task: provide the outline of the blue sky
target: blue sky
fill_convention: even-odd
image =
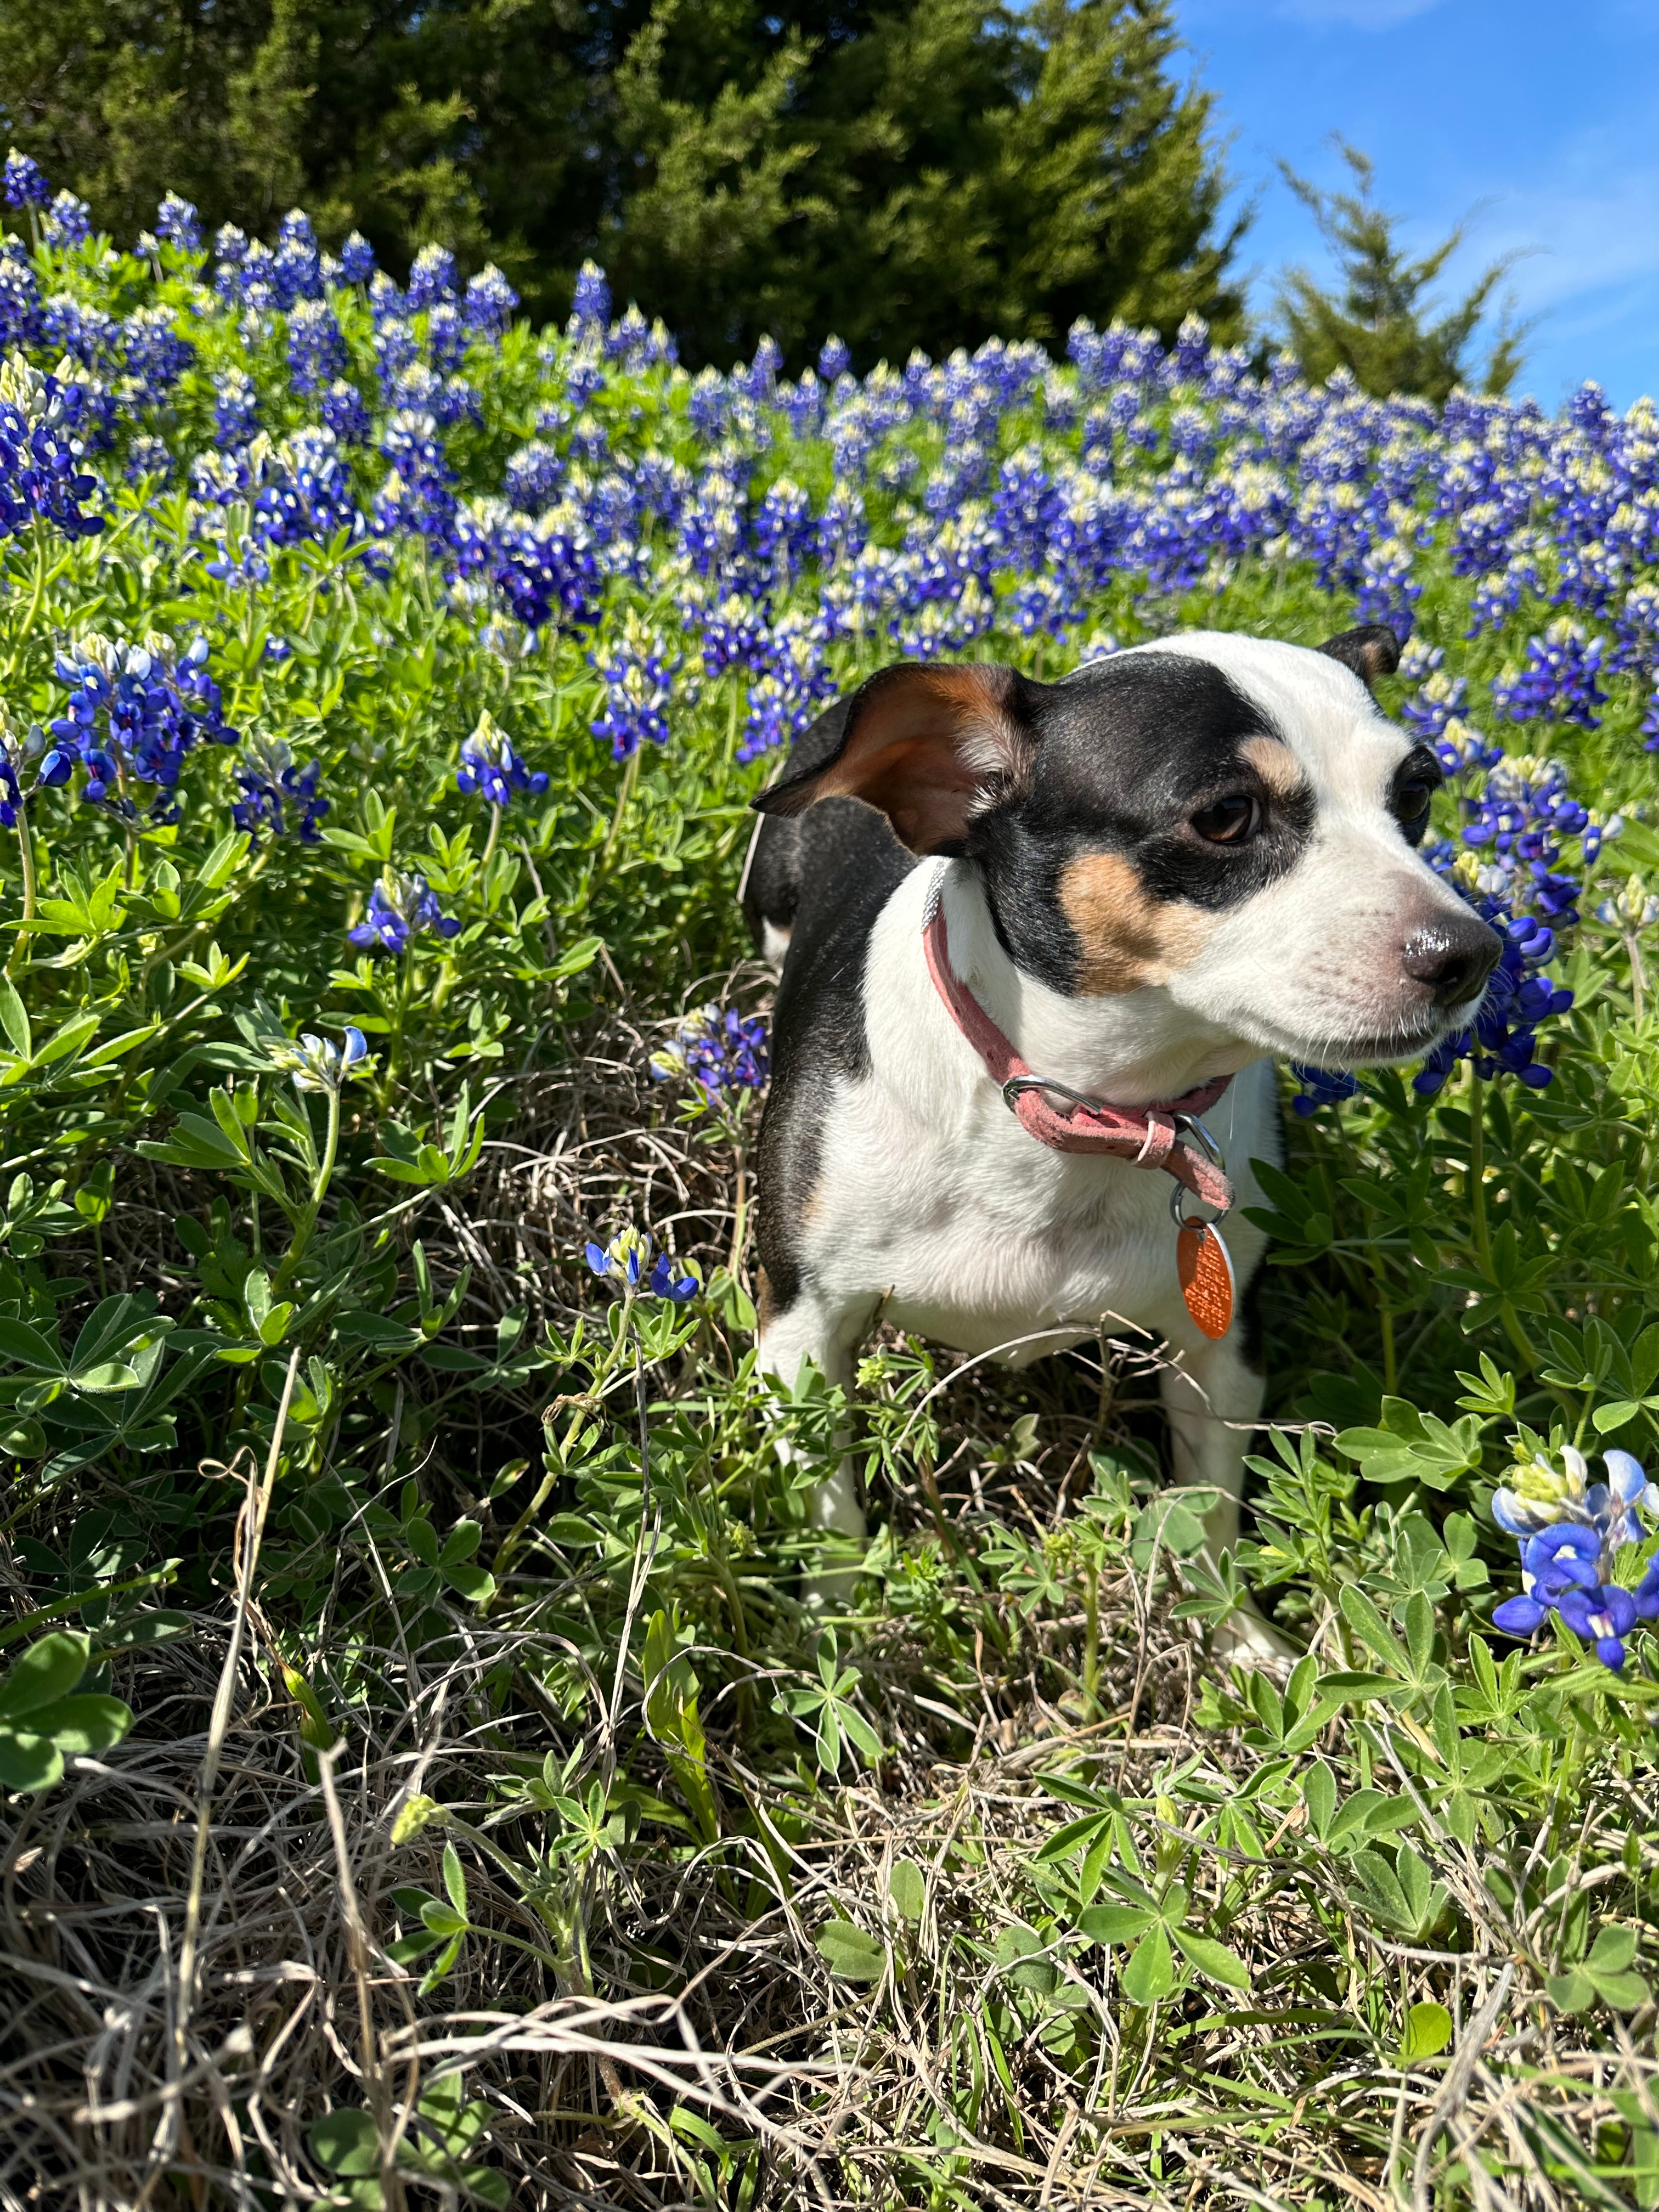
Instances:
[[[1508,279],[1522,317],[1539,316],[1518,385],[1552,408],[1585,376],[1595,377],[1621,408],[1645,392],[1659,397],[1659,0],[1176,0],[1177,23],[1217,100],[1238,198],[1260,192],[1259,213],[1242,250],[1258,316],[1270,309],[1273,271],[1289,260],[1327,267],[1313,223],[1277,174],[1278,157],[1323,185],[1346,173],[1328,137],[1338,131],[1375,159],[1378,198],[1408,217],[1407,241],[1424,248],[1473,210],[1466,246],[1448,274],[1468,280],[1506,250],[1531,248]]]

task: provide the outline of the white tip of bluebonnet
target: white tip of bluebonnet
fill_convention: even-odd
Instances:
[[[1492,1510],[1498,1525],[1514,1536],[1525,1537],[1534,1532],[1538,1523],[1514,1492],[1507,1488],[1500,1488],[1493,1495]]]
[[[1632,1504],[1650,1488],[1644,1471],[1638,1462],[1628,1452],[1615,1448],[1604,1453],[1603,1460],[1613,1493],[1621,1504]]]

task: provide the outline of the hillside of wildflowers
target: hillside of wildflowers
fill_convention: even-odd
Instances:
[[[1560,415],[1458,392],[1440,409],[1180,338],[1078,324],[1060,361],[1020,343],[853,374],[835,337],[797,381],[772,349],[696,377],[590,264],[564,329],[531,330],[505,278],[427,247],[400,287],[356,234],[329,252],[296,211],[267,246],[169,200],[130,246],[14,154],[0,261],[0,1440],[6,1461],[0,1668],[0,2187],[8,2203],[559,2206],[1648,2206],[1659,2202],[1659,1783],[1650,1733],[1659,1688],[1659,1208],[1652,1194],[1659,1047],[1646,964],[1659,912],[1659,412],[1583,387]],[[1215,1570],[1199,1557],[1205,1496],[1159,1486],[1155,1345],[1127,1336],[1009,1380],[888,1332],[871,1345],[852,1402],[811,1375],[779,1407],[753,1372],[749,1158],[768,1071],[769,991],[735,906],[755,793],[825,701],[894,658],[999,658],[1040,677],[1186,625],[1316,641],[1364,621],[1409,641],[1383,702],[1443,763],[1431,857],[1506,939],[1479,1024],[1414,1070],[1285,1071],[1289,1170],[1271,1171],[1270,1406],[1246,1540]],[[807,1604],[812,1455],[850,1421],[876,1531],[841,1608]],[[1249,1589],[1305,1656],[1280,1680],[1224,1666],[1208,1639]]]

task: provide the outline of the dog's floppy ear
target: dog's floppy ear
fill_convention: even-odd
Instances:
[[[951,666],[907,662],[870,678],[850,702],[840,744],[827,761],[778,781],[752,802],[761,812],[795,816],[826,797],[849,796],[863,799],[886,815],[902,842],[920,855],[958,848],[974,814],[1019,787],[1030,769],[1036,740],[1022,708],[1023,679],[1007,667],[982,663]]]
[[[1370,690],[1379,676],[1395,673],[1401,658],[1401,646],[1395,633],[1386,625],[1367,623],[1338,634],[1317,647],[1319,652],[1340,662],[1360,678]]]

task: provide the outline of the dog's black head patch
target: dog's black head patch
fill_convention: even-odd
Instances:
[[[878,806],[913,853],[962,855],[975,866],[1003,948],[1024,972],[1067,997],[1114,996],[1233,966],[1262,930],[1279,945],[1267,971],[1297,964],[1310,981],[1334,964],[1346,976],[1338,996],[1369,1001],[1399,981],[1395,907],[1438,912],[1451,896],[1403,849],[1421,837],[1438,770],[1434,760],[1382,717],[1362,687],[1398,659],[1393,633],[1373,625],[1332,640],[1320,651],[1206,634],[1087,664],[1058,684],[1036,684],[1002,666],[905,665],[882,672],[854,696],[843,720],[792,760],[790,774],[755,803],[765,811],[796,815],[824,796],[854,797]],[[1352,954],[1328,943],[1334,916],[1352,909]],[[1297,995],[1263,981],[1263,998]]]

